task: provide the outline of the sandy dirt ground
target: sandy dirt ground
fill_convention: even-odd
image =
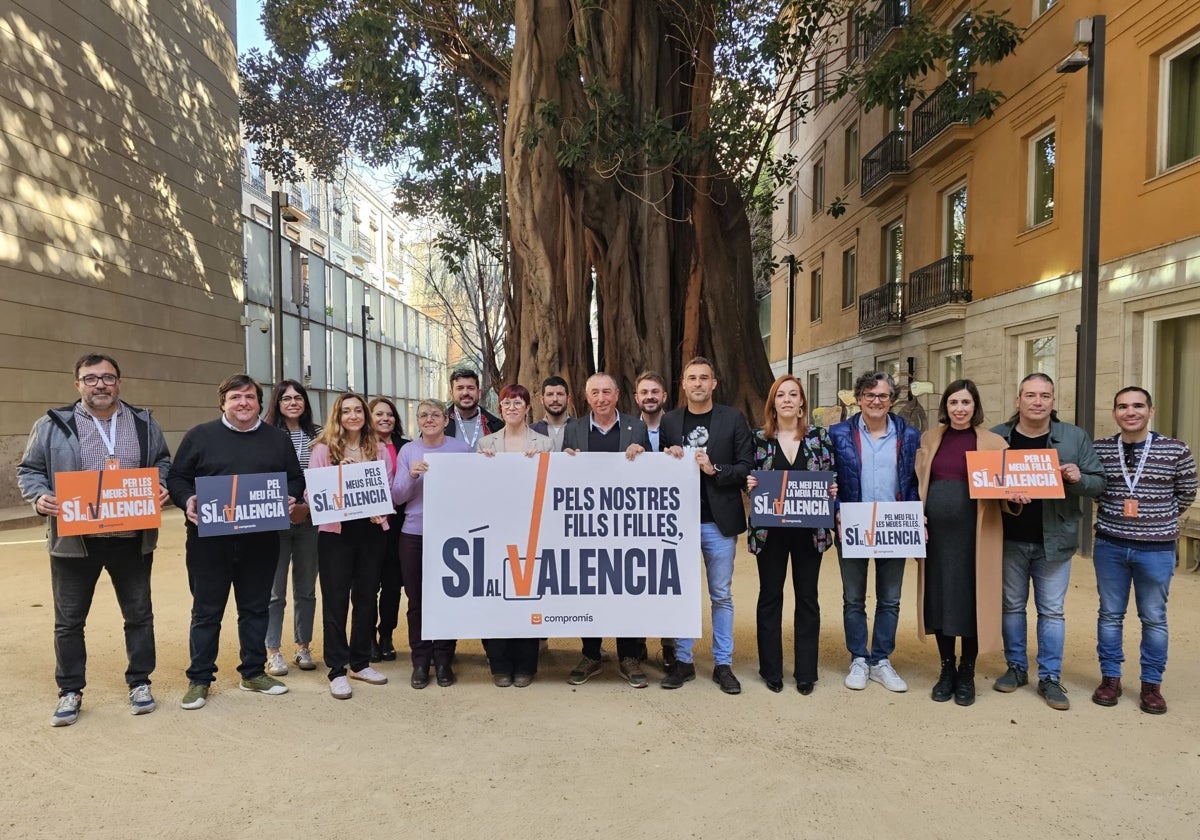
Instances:
[[[690,837],[1003,838],[1198,837],[1200,773],[1200,576],[1177,575],[1170,607],[1172,656],[1163,689],[1171,712],[1155,718],[1137,710],[1137,621],[1126,633],[1132,691],[1113,709],[1089,702],[1099,674],[1094,654],[1096,595],[1090,562],[1076,560],[1068,602],[1064,682],[1074,705],[1069,712],[1051,711],[1029,687],[1007,696],[990,690],[1004,666],[1001,655],[980,660],[979,701],[971,708],[932,703],[928,694],[939,670],[935,646],[916,640],[914,565],[908,572],[895,665],[911,689],[897,695],[874,683],[861,693],[847,690],[836,555],[827,554],[821,578],[823,614],[820,680],[812,696],[770,693],[758,677],[754,629],[757,577],[753,558],[740,548],[734,586],[737,631],[734,668],[744,685],[742,696],[725,696],[712,681],[708,644],[696,646],[700,678],[677,691],[662,691],[651,667],[651,687],[635,691],[620,680],[614,663],[579,689],[564,683],[580,649],[574,640],[553,639],[536,683],[526,690],[493,688],[479,642],[460,644],[457,686],[413,691],[405,655],[380,667],[393,681],[382,688],[357,684],[349,702],[331,699],[323,669],[290,674],[288,695],[270,698],[237,690],[235,614],[227,613],[217,680],[206,709],[182,711],[189,608],[179,514],[169,513],[154,571],[158,667],[153,679],[159,710],[136,718],[128,712],[120,615],[107,576],[102,576],[88,626],[89,682],[79,723],[66,729],[49,727],[55,696],[49,570],[38,528],[0,533],[0,671],[7,674],[0,697],[4,733],[0,742],[0,837],[414,837]]]

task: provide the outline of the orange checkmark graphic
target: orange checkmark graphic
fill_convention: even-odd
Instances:
[[[236,520],[236,504],[238,475],[232,476],[231,493],[229,504],[224,506],[224,517],[226,522],[232,522]]]
[[[531,591],[534,565],[537,549],[549,462],[549,452],[539,454],[538,470],[531,514],[527,548],[524,562],[522,562],[516,545],[508,544],[507,549],[508,561],[517,597],[528,597]]]
[[[784,470],[782,476],[782,482],[779,496],[774,502],[774,510],[776,516],[782,516],[784,508],[784,499],[786,492],[788,471]]]
[[[872,501],[872,510],[870,520],[870,525],[865,534],[865,541],[868,546],[874,546],[875,542],[875,527],[877,511],[877,503]]]

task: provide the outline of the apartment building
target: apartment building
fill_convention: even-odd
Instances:
[[[962,92],[934,77],[923,86],[929,93],[906,112],[863,111],[852,100],[831,103],[779,136],[776,149],[799,157],[799,183],[780,197],[774,228],[780,265],[769,300],[769,356],[776,371],[786,370],[789,356],[814,405],[832,405],[858,374],[873,369],[913,373],[941,388],[961,375],[978,382],[990,423],[1011,414],[1017,382],[1028,372],[1044,371],[1056,379],[1059,411],[1068,419],[1074,418],[1082,251],[1087,74],[1058,72],[1058,64],[1073,51],[1076,19],[1105,14],[1107,27],[1101,214],[1096,433],[1113,434],[1109,397],[1124,384],[1142,384],[1155,395],[1155,429],[1200,445],[1200,390],[1186,385],[1200,381],[1200,6],[1187,0],[1023,0],[1010,6],[1010,18],[1027,30],[1016,53],[971,81],[1003,92],[1007,98],[992,119],[971,126],[955,122],[946,104]],[[909,6],[902,0],[885,0],[879,9],[886,27],[830,61],[872,61],[905,24]],[[967,2],[920,3],[948,28],[971,7]],[[810,87],[837,70],[817,63],[801,82]],[[823,210],[834,196],[847,196],[848,212],[836,219]],[[788,282],[794,282],[794,338],[787,346]],[[937,394],[922,399],[926,407],[936,406]]]
[[[419,283],[421,263],[410,258],[408,221],[393,212],[392,203],[366,174],[349,169],[332,181],[278,182],[254,162],[253,150],[243,138],[241,149],[245,300],[243,319],[247,370],[260,381],[272,382],[275,354],[282,352],[284,376],[304,381],[319,413],[327,409],[335,395],[347,389],[388,396],[396,402],[406,431],[415,430],[415,403],[425,397],[448,398],[448,332],[442,323],[411,304],[411,292]],[[272,191],[282,192],[286,205],[281,214],[282,330],[276,335],[272,306],[271,245]]]

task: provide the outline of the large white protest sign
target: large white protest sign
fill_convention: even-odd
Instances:
[[[701,629],[699,483],[696,462],[658,453],[643,453],[631,462],[621,453],[549,453],[530,458],[520,454],[500,454],[492,458],[461,454],[428,455],[429,470],[424,477],[423,638],[456,638],[638,636],[699,637]]]
[[[924,509],[920,502],[866,502],[862,503],[843,503],[840,507],[840,536],[843,556],[850,557],[906,558],[925,557]]]
[[[312,521],[316,525],[387,515],[394,512],[385,464],[380,461],[341,464],[325,467],[313,467],[305,470],[305,478]]]

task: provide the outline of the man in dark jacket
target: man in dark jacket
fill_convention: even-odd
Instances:
[[[1064,607],[1072,558],[1078,546],[1079,523],[1084,499],[1100,497],[1106,487],[1105,471],[1090,438],[1082,428],[1057,420],[1053,380],[1044,373],[1031,373],[1021,381],[1016,402],[1017,413],[1007,422],[991,429],[1006,439],[1013,449],[1056,449],[1065,491],[1064,499],[1032,499],[1018,495],[1012,500],[1023,505],[1017,516],[1004,516],[1002,629],[1008,670],[992,684],[995,690],[1007,693],[1027,684],[1027,605],[1031,581],[1037,613],[1039,694],[1052,709],[1068,710],[1070,703],[1060,679],[1065,632]]]
[[[872,371],[857,378],[853,392],[862,412],[828,429],[835,451],[839,502],[919,501],[914,457],[920,445],[920,432],[889,411],[896,397],[895,383],[887,373]],[[908,690],[905,681],[897,674],[889,659],[894,647],[906,558],[843,558],[839,540],[838,547],[843,586],[843,618],[847,647],[853,660],[844,684],[855,691],[865,689],[869,680],[877,681],[890,691],[901,692]],[[865,604],[868,566],[874,564],[876,601],[874,628],[869,650]]]
[[[481,393],[478,374],[473,369],[461,368],[451,373],[452,408],[444,435],[461,440],[474,450],[481,438],[501,430],[504,426],[503,421],[483,409],[480,405]]]
[[[54,727],[76,723],[85,685],[86,654],[84,628],[101,570],[107,570],[123,616],[128,665],[126,673],[132,715],[151,713],[156,707],[150,688],[150,676],[156,662],[151,595],[151,570],[158,529],[92,536],[59,536],[57,527],[58,501],[55,490],[56,472],[99,471],[111,464],[124,469],[157,468],[161,485],[165,485],[170,455],[161,430],[148,412],[119,400],[121,376],[117,362],[109,356],[93,353],[81,357],[75,364],[75,384],[81,399],[72,405],[50,410],[35,423],[17,472],[20,491],[37,513],[48,518],[47,527],[55,617],[56,680],[59,688],[59,699],[51,722]],[[166,502],[166,487],[160,487],[160,503]]]
[[[727,695],[741,693],[740,683],[732,671],[734,613],[731,590],[737,536],[747,529],[742,493],[748,475],[753,466],[753,444],[749,427],[743,415],[731,407],[714,403],[713,395],[718,383],[712,363],[703,357],[697,357],[685,364],[682,384],[688,404],[663,415],[660,425],[660,443],[663,451],[678,447],[691,447],[700,470],[701,494],[701,547],[711,604],[714,668],[713,679]],[[674,689],[695,678],[693,639],[676,639],[675,663],[660,684],[666,689]]]
[[[599,372],[590,376],[585,385],[585,394],[591,411],[583,417],[570,419],[563,433],[563,451],[570,453],[583,452],[623,453],[631,460],[650,447],[645,426],[639,418],[616,411],[620,393],[614,379],[606,373]],[[634,688],[645,688],[649,681],[639,665],[645,646],[645,638],[626,637],[616,639],[620,674]],[[601,638],[582,638],[582,659],[568,676],[568,684],[580,685],[602,669]]]

